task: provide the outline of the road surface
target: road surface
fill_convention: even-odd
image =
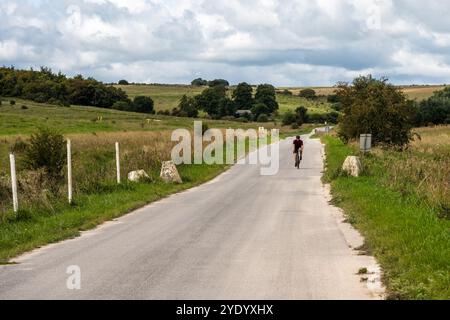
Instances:
[[[311,140],[305,136],[305,156],[300,170],[295,170],[292,152],[292,139],[280,142],[280,170],[276,176],[261,176],[259,166],[237,165],[209,183],[154,203],[91,231],[85,232],[81,237],[45,247],[15,259],[16,265],[0,266],[0,299],[369,299],[377,297],[356,274],[360,268],[373,264],[372,258],[358,255],[351,247],[351,232],[342,227],[338,210],[328,204],[327,193],[320,181],[323,164],[323,148],[318,140]],[[81,273],[81,290],[67,289],[67,268],[73,265],[79,266]]]

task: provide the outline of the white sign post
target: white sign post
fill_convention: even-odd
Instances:
[[[15,156],[11,152],[10,157],[11,177],[12,188],[13,202],[13,209],[16,214],[18,211],[18,201],[17,182],[16,170],[15,161]]]
[[[120,184],[121,182],[120,164],[120,153],[119,142],[117,142],[115,143],[116,155],[116,165],[117,179],[117,183]]]
[[[370,134],[361,134],[360,137],[360,151],[363,152],[370,152],[372,148],[372,135]]]
[[[67,140],[67,160],[68,180],[68,198],[69,204],[72,204],[73,197],[72,182],[72,168],[71,149],[71,141],[69,140]]]

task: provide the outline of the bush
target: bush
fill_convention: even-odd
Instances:
[[[10,100],[10,105],[13,106],[17,103],[16,102],[15,100]]]
[[[143,113],[154,113],[154,104],[153,100],[149,97],[145,96],[136,96],[133,101],[132,107],[133,111]]]
[[[132,107],[131,107],[130,103],[123,101],[118,101],[113,104],[112,109],[123,111],[132,111]]]
[[[196,78],[198,79],[194,79],[191,83],[192,86],[206,86],[208,83],[208,81],[201,78]]]
[[[295,112],[296,120],[295,120],[297,124],[301,126],[302,125],[308,121],[308,109],[302,106],[298,108],[297,108]]]
[[[119,80],[118,83],[120,85],[129,85],[129,82],[127,80],[121,79],[123,80]]]
[[[296,120],[294,113],[293,114],[290,110],[283,115],[282,124],[285,125],[289,125],[293,124]]]
[[[268,116],[265,114],[260,114],[257,119],[257,122],[268,122],[269,120]]]
[[[227,87],[229,86],[229,82],[227,80],[221,79],[214,79],[216,80],[209,81],[208,84],[209,87],[222,86]]]
[[[28,110],[28,107],[26,105],[22,105],[21,108],[23,110]]]
[[[260,117],[259,116],[263,114],[266,115],[271,113],[270,110],[266,104],[262,103],[257,103],[252,107],[251,111],[254,117],[254,120],[256,120]]]
[[[66,162],[66,156],[65,141],[63,135],[55,131],[45,128],[40,128],[37,133],[32,134],[25,149],[24,160],[26,166],[30,169],[36,170],[43,169],[48,180],[56,183],[61,181],[63,177],[63,169]]]
[[[308,88],[300,91],[299,96],[308,99],[315,99],[317,97],[316,94],[315,90]]]

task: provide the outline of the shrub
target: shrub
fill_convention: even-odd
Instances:
[[[128,102],[122,101],[118,101],[113,104],[112,109],[123,111],[132,111],[132,107],[131,106]]]
[[[58,132],[45,128],[40,128],[37,133],[32,134],[25,149],[24,159],[26,166],[30,169],[36,170],[43,169],[46,175],[46,177],[49,181],[58,182],[63,178],[63,169],[66,162],[65,138]]]
[[[290,110],[283,115],[282,124],[285,125],[290,125],[294,123],[296,119],[294,113],[293,114]]]
[[[337,103],[339,102],[339,98],[337,94],[330,94],[332,95],[328,95],[327,98],[327,102],[332,103],[332,104]]]
[[[118,83],[120,85],[129,85],[129,82],[127,80],[121,79],[123,80],[119,80]]]
[[[209,87],[222,86],[227,87],[229,86],[229,82],[227,80],[221,79],[214,79],[216,80],[209,81],[208,84]]]
[[[26,105],[22,105],[21,108],[23,110],[28,110],[28,107]]]
[[[208,83],[208,81],[201,78],[196,78],[198,79],[194,79],[191,83],[191,85],[196,86],[206,86]]]
[[[17,103],[16,102],[15,100],[10,100],[10,105],[13,106]]]
[[[308,99],[315,99],[317,97],[316,94],[315,90],[308,88],[300,91],[299,96]]]
[[[297,108],[295,112],[295,122],[300,126],[308,121],[308,109],[302,106],[298,108]]]
[[[149,97],[145,96],[136,96],[133,101],[132,107],[134,112],[147,113],[154,113],[154,104],[153,100]]]
[[[268,122],[269,120],[268,116],[266,115],[268,114],[260,114],[257,119],[257,122]]]
[[[266,104],[262,103],[257,103],[252,107],[251,111],[254,116],[254,120],[256,120],[260,117],[259,116],[263,114],[266,115],[270,113],[270,109],[269,108]]]

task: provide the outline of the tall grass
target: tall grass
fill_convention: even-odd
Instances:
[[[384,281],[388,290],[388,299],[450,299],[450,223],[448,211],[450,174],[449,169],[450,127],[417,129],[421,137],[412,142],[408,150],[401,152],[377,148],[373,150],[372,154],[363,156],[364,174],[358,178],[349,177],[342,174],[341,167],[346,155],[358,154],[357,144],[346,145],[336,137],[326,136],[321,139],[326,143],[327,159],[327,167],[324,180],[331,183],[334,203],[343,208],[348,216],[348,220],[362,232],[366,241],[365,247],[376,256],[384,271]]]
[[[367,158],[367,163],[369,167],[382,173],[384,184],[398,191],[405,197],[412,194],[423,200],[428,205],[438,210],[439,214],[442,218],[450,218],[450,127],[442,127],[416,129],[417,136],[408,149],[402,152],[379,149],[374,149],[374,157]]]

